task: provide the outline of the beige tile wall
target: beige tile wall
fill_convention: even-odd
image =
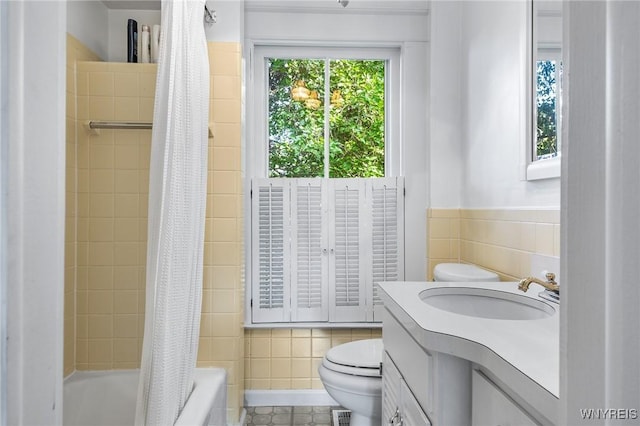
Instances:
[[[381,337],[381,329],[372,329],[246,329],[245,334],[245,388],[255,390],[306,389],[323,389],[317,370],[328,348],[344,343],[357,340]]]
[[[560,255],[560,210],[463,209],[457,210],[431,209],[427,212],[429,235],[429,270],[427,275],[428,279],[432,279],[433,266],[442,261],[457,261],[476,264],[499,274],[502,280],[511,281],[519,279],[530,274],[531,254],[537,253],[556,257]],[[451,248],[458,243],[459,248],[446,251],[446,240]],[[447,253],[453,254],[448,260],[441,256]],[[460,254],[458,260],[453,255],[456,251]],[[459,225],[451,225],[459,221]]]
[[[241,165],[241,47],[239,43],[217,43],[209,43],[211,82],[210,119],[214,136],[210,142],[207,216],[205,244],[203,307],[198,365],[204,367],[224,367],[228,374],[228,420],[234,422],[238,420],[244,397],[244,340],[243,317],[244,296],[243,267],[243,219]]]
[[[83,126],[89,120],[152,121],[156,71],[156,64],[80,62],[75,80],[77,112],[77,253],[75,369],[114,369],[139,367],[143,332],[149,159],[151,132],[147,130],[100,130],[99,134],[91,134]],[[242,204],[240,158],[241,124],[240,44],[236,43],[209,43],[211,68],[210,122],[214,136],[209,145],[209,172],[206,223],[202,319],[198,365],[202,367],[224,367],[228,373],[228,407],[229,421],[237,421],[243,403],[244,385],[244,354],[242,257]],[[71,245],[74,235],[68,235]]]
[[[75,320],[76,312],[76,302],[75,298],[77,267],[77,207],[78,185],[77,174],[78,170],[77,157],[77,143],[76,66],[79,61],[96,61],[100,58],[71,35],[67,35],[66,98],[66,191],[65,256],[64,343],[64,359],[63,372],[65,376],[73,372],[76,368],[76,324]]]
[[[80,62],[78,66],[77,81],[78,125],[78,266],[76,327],[77,331],[76,368],[80,370],[122,369],[139,367],[142,342],[144,315],[148,181],[151,134],[150,130],[99,130],[99,134],[91,134],[85,127],[85,122],[91,120],[152,121],[156,68],[155,64],[136,64],[93,62]]]
[[[451,262],[455,263],[459,262],[460,256],[460,209],[428,209],[427,214],[428,255],[427,270],[426,276],[431,280],[434,266],[439,263]]]

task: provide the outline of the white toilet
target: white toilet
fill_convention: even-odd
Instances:
[[[382,339],[368,339],[342,344],[331,348],[326,354],[319,368],[319,375],[322,382],[329,395],[345,408],[351,410],[350,426],[377,426],[381,425],[382,403],[382,380],[380,367],[383,355],[383,344]],[[470,264],[440,263],[434,269],[434,281],[465,282],[486,282],[499,281],[499,275]]]
[[[382,407],[381,403],[382,389],[381,365],[383,353],[383,346],[382,339],[368,339],[342,344],[331,348],[326,354],[319,368],[319,375],[328,394],[342,406],[351,411],[350,426],[379,426],[381,422]]]
[[[475,265],[458,263],[441,263],[434,266],[433,277],[434,281],[445,282],[493,282],[500,281],[499,276],[494,273],[481,268]]]

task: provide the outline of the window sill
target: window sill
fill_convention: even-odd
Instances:
[[[287,328],[302,328],[306,329],[313,328],[364,328],[368,329],[377,328],[382,328],[382,322],[360,322],[344,323],[314,322],[292,322],[282,323],[244,323],[244,329]]]
[[[529,164],[526,170],[526,180],[531,181],[554,178],[559,178],[561,174],[561,154],[556,157],[549,159],[536,161]]]

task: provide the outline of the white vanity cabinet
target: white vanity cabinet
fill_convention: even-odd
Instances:
[[[387,353],[385,352],[383,364],[383,413],[382,417],[384,426],[430,426],[431,422],[416,399],[399,371]]]
[[[531,426],[540,425],[521,407],[508,395],[480,371],[475,369],[472,371],[472,425],[477,426]]]
[[[397,407],[400,414],[412,411],[408,407],[418,407],[432,425],[439,426],[460,425],[513,425],[521,426],[558,424],[559,402],[559,359],[557,349],[559,345],[559,320],[556,314],[533,320],[514,320],[459,314],[429,305],[420,297],[424,291],[436,288],[449,293],[451,288],[479,289],[522,300],[516,283],[447,283],[396,282],[379,284],[385,308],[383,318],[383,342],[387,357],[383,366],[383,422],[385,426]],[[404,414],[402,426],[426,424],[420,417]],[[408,401],[416,401],[412,405],[402,399],[404,385]]]
[[[383,319],[383,340],[387,358],[383,364],[383,421],[390,420],[386,413],[395,414],[393,400],[398,398],[396,389],[406,387],[404,394],[400,392],[401,396],[408,395],[400,401],[406,405],[403,426],[430,424],[441,425],[469,425],[471,420],[471,365],[468,361],[446,354],[426,351],[416,342],[402,325],[386,310]],[[428,423],[421,420],[421,413]]]

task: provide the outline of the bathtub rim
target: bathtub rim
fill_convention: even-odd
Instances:
[[[193,389],[174,426],[182,426],[200,424],[210,424],[209,419],[215,414],[219,420],[224,420],[223,426],[227,424],[227,373],[225,369],[217,367],[199,367],[195,369]],[[139,376],[140,369],[113,369],[111,370],[75,370],[64,378],[63,386],[70,382],[80,381],[84,379],[99,378],[109,375],[128,374],[135,374]],[[209,411],[198,410],[198,403],[211,407]],[[222,396],[217,393],[218,389],[222,390]]]

